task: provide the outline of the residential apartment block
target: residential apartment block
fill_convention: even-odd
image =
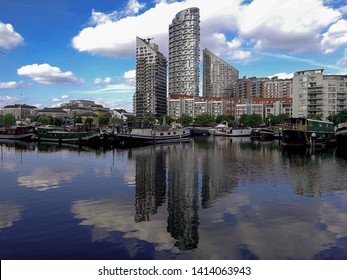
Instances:
[[[200,49],[199,45],[200,41],[200,34],[199,19],[200,17],[198,8],[189,8],[178,12],[169,27],[169,95],[175,94],[191,96],[199,96],[199,71]]]
[[[236,105],[241,103],[241,98],[222,98],[212,97],[210,98],[194,96],[191,97],[182,95],[172,95],[169,100],[168,111],[168,115],[175,119],[179,118],[183,114],[187,114],[193,117],[195,117],[204,113],[208,113],[214,116],[223,115],[234,115],[235,111]]]
[[[264,91],[262,97],[267,98],[291,98],[292,96],[292,79],[280,79],[276,76],[268,80],[264,80]]]
[[[142,39],[137,36],[136,43],[136,91],[133,100],[133,110],[136,117],[141,120],[145,117],[150,115],[158,117],[167,114],[167,59],[159,50],[158,45],[150,43],[150,39]]]
[[[314,69],[310,70],[306,70],[295,72],[293,79],[293,117],[306,117],[311,114],[319,115],[322,119],[326,119],[331,115],[336,114],[345,109],[347,109],[347,75],[323,75],[324,69]]]
[[[270,114],[273,115],[288,114],[288,116],[292,116],[292,98],[254,98],[251,103],[246,103],[238,104],[237,103],[235,113],[236,111],[235,118],[238,119],[244,114],[256,114],[260,115],[265,120]]]
[[[238,78],[239,78],[239,71],[223,60],[216,55],[208,49],[204,49],[203,52],[203,97],[231,97],[235,96],[235,90]]]

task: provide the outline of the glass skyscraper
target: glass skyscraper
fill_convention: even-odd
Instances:
[[[169,95],[173,94],[191,96],[199,96],[199,63],[200,49],[199,45],[200,41],[200,29],[199,25],[200,21],[199,9],[194,7],[180,11],[176,15],[169,27]]]

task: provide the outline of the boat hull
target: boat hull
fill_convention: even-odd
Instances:
[[[337,146],[343,148],[347,149],[347,127],[343,129],[338,131],[335,133],[336,143]]]
[[[96,132],[61,132],[57,131],[59,132],[50,132],[42,134],[38,133],[33,136],[33,140],[40,141],[48,142],[69,143],[76,143],[91,142],[100,140],[100,134]]]
[[[282,143],[283,145],[294,146],[305,146],[309,144],[309,141],[305,132],[303,131],[296,130],[292,129],[287,129],[282,131]]]
[[[162,131],[150,132],[146,131],[144,134],[140,133],[121,133],[117,134],[118,141],[124,144],[149,144],[168,143],[172,143],[186,141],[190,140],[191,133],[188,129],[184,131],[166,131],[160,132]]]
[[[15,140],[30,140],[31,138],[34,134],[34,128],[29,126],[19,126],[15,127],[1,128],[0,133],[0,139]]]

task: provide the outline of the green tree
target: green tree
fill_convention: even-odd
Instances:
[[[38,122],[45,125],[49,125],[53,124],[53,118],[49,116],[44,115],[40,115],[39,117],[38,115],[37,122]]]
[[[110,117],[104,114],[101,114],[98,119],[98,122],[100,126],[105,126],[109,124],[110,118]]]
[[[247,115],[247,114],[242,114],[239,120],[239,124],[242,126],[256,127],[260,126],[263,122],[261,115],[252,113],[254,114]]]
[[[136,117],[132,115],[129,115],[127,118],[127,122],[135,122],[136,121]]]
[[[192,122],[193,121],[193,117],[187,114],[182,114],[181,117],[180,116],[177,120],[178,123],[182,124],[182,126],[189,126]]]
[[[14,125],[16,120],[15,119],[14,115],[13,115],[9,113],[8,113],[4,115],[3,114],[2,120],[2,124],[5,126],[10,126]]]
[[[306,117],[310,119],[322,120],[321,116],[316,114],[310,114]]]
[[[347,109],[345,109],[336,114],[330,115],[328,118],[328,120],[335,123],[335,124],[347,122]]]
[[[145,124],[146,125],[153,126],[155,124],[156,120],[156,118],[154,116],[150,115],[145,117],[144,117],[143,121]]]
[[[171,117],[166,115],[164,116],[160,116],[159,119],[160,124],[163,124],[164,118],[165,116],[165,120],[166,124],[170,124],[175,120]]]
[[[197,116],[194,121],[195,125],[204,127],[211,126],[215,121],[215,117],[208,113],[204,113],[202,114]]]
[[[61,118],[53,118],[52,124],[56,126],[61,126],[63,122]]]
[[[88,126],[89,126],[93,124],[93,118],[89,117],[88,117],[84,120],[84,124]]]
[[[283,124],[289,117],[289,115],[287,114],[281,114],[277,115],[269,114],[266,119],[266,123],[269,125],[276,125]]]
[[[83,123],[82,118],[81,116],[76,116],[74,119],[74,124],[81,123]]]

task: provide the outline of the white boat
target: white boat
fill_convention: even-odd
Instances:
[[[137,129],[133,129],[129,132],[119,132],[116,137],[120,143],[127,144],[148,144],[167,143],[171,143],[185,141],[189,141],[191,133],[189,129],[185,128],[178,128],[176,129],[172,128],[163,130],[159,129],[147,128],[139,128]]]
[[[228,122],[224,121],[222,122],[216,126],[215,127],[211,127],[208,131],[211,135],[216,136],[226,136],[230,131],[228,124]]]
[[[251,127],[233,127],[232,129],[231,127],[226,135],[226,136],[233,137],[249,137],[251,135],[252,129]]]

